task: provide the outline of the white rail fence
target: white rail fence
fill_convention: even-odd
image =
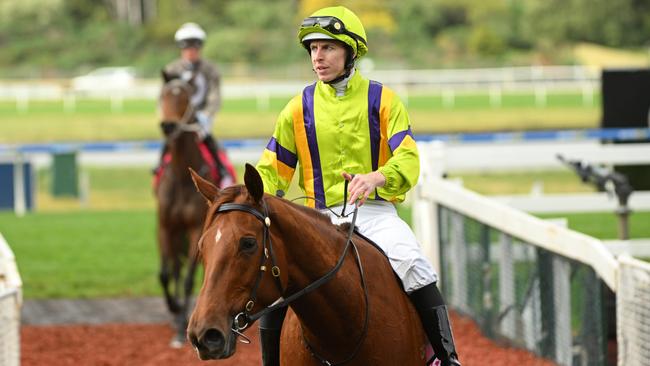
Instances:
[[[22,300],[22,281],[18,271],[13,253],[2,235],[0,233],[0,365],[7,366],[16,366],[20,365],[20,319]]]
[[[541,220],[508,205],[472,192],[455,183],[441,179],[440,151],[422,143],[420,150],[422,161],[421,179],[412,198],[414,228],[419,241],[437,268],[448,270],[441,273],[441,280],[452,306],[471,316],[486,329],[491,329],[523,347],[552,359],[560,365],[603,365],[603,350],[588,348],[607,338],[596,316],[591,313],[590,303],[582,297],[588,295],[603,301],[597,285],[592,292],[573,298],[575,292],[584,290],[576,281],[576,273],[590,272],[605,283],[617,296],[617,321],[618,365],[639,366],[650,364],[650,349],[646,346],[650,340],[650,265],[623,254],[617,257],[598,239],[570,230],[555,223]],[[528,281],[525,300],[517,300],[522,292],[517,287],[526,267],[543,273]],[[478,272],[478,281],[471,279],[473,269]],[[543,338],[543,329],[554,336]],[[544,256],[550,256],[553,260],[544,262]],[[547,309],[553,309],[550,321]],[[546,280],[546,288],[540,285]],[[489,233],[498,233],[497,238]],[[578,267],[583,272],[574,272]],[[572,330],[578,323],[580,328]]]
[[[394,88],[403,100],[407,103],[410,95],[438,93],[442,98],[444,107],[453,107],[458,96],[467,93],[488,93],[491,106],[500,107],[504,94],[521,93],[533,93],[537,106],[546,105],[549,92],[569,92],[582,94],[583,105],[593,105],[595,96],[600,85],[600,70],[580,66],[527,66],[522,67],[434,70],[368,70],[364,72],[367,77],[381,82]],[[75,90],[70,80],[0,81],[0,100],[15,102],[17,110],[24,112],[29,110],[31,102],[37,100],[50,100],[61,101],[65,111],[74,111],[78,100],[91,98],[110,99],[112,111],[118,112],[122,110],[124,101],[128,99],[156,99],[160,89],[160,80],[136,79],[132,87],[125,89],[104,88],[99,82],[96,90]],[[272,97],[288,97],[299,93],[311,80],[269,80],[243,81],[226,78],[223,82],[223,94],[226,99],[256,98],[258,110],[268,110]]]
[[[650,143],[620,144],[605,144],[592,140],[590,141],[557,141],[514,143],[482,143],[448,144],[438,141],[419,143],[424,161],[440,175],[449,172],[457,173],[470,172],[555,170],[569,170],[558,158],[559,154],[568,159],[587,162],[594,166],[604,166],[643,165],[650,164]],[[504,195],[490,196],[490,198],[526,212],[535,213],[604,212],[614,212],[618,205],[617,197],[611,193],[561,193],[553,194],[543,192],[543,186],[539,184],[531,187],[530,194]],[[650,191],[634,191],[629,199],[629,207],[634,211],[650,211]]]

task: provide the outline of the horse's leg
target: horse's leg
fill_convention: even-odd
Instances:
[[[200,237],[201,232],[201,228],[198,227],[191,230],[188,236],[188,248],[188,262],[186,275],[183,281],[183,300],[180,311],[176,316],[176,322],[177,330],[175,340],[179,345],[183,344],[186,338],[186,331],[188,323],[188,314],[190,309],[192,298],[194,283],[194,279],[198,261],[197,250],[197,243]]]
[[[158,235],[160,255],[161,264],[160,265],[159,278],[164,294],[168,309],[172,314],[176,314],[180,310],[180,306],[176,300],[171,294],[169,286],[173,253],[171,237],[171,233],[160,226],[158,230]]]
[[[199,226],[191,230],[188,237],[189,242],[187,274],[184,280],[184,297],[185,311],[188,313],[193,293],[195,274],[198,263],[198,254],[197,245],[201,234],[202,228]]]

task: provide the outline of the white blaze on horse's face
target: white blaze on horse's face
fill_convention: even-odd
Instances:
[[[222,236],[221,230],[219,229],[218,229],[215,236],[215,244],[217,244]]]

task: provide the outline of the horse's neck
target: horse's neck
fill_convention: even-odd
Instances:
[[[354,335],[358,333],[364,320],[365,302],[360,281],[360,273],[352,250],[348,250],[343,264],[338,272],[326,283],[311,293],[295,301],[291,306],[301,322],[306,333],[316,333],[326,329],[331,329],[342,334]],[[322,220],[308,217],[309,215],[301,211],[297,211],[285,221],[282,231],[290,237],[285,239],[285,254],[290,263],[289,283],[285,297],[302,289],[320,278],[334,267],[343,252],[347,237],[335,228]]]
[[[170,144],[170,150],[172,158],[171,160],[171,164],[175,172],[180,176],[190,178],[188,168],[190,167],[197,171],[201,169],[203,162],[196,137],[196,135],[192,133],[183,133]]]

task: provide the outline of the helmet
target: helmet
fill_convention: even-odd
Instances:
[[[184,48],[192,46],[201,46],[205,40],[206,36],[205,32],[198,24],[191,22],[182,25],[176,32],[174,37],[179,47]]]
[[[321,9],[304,19],[298,33],[298,40],[303,46],[309,50],[308,41],[319,39],[334,39],[343,42],[353,50],[356,59],[366,54],[368,49],[365,30],[359,18],[350,10],[342,6],[334,6]]]

